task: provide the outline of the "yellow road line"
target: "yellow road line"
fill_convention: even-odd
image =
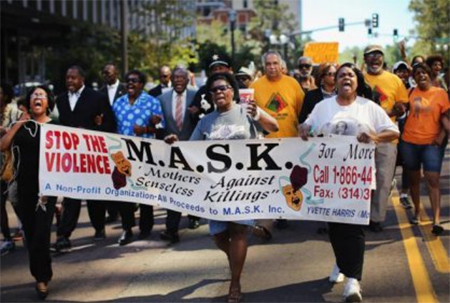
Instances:
[[[407,216],[405,211],[399,203],[399,197],[397,196],[391,198],[397,218],[399,223],[399,227],[401,232],[409,266],[417,298],[417,302],[438,303],[438,299],[431,282],[430,278],[419,249],[416,238],[413,233]]]
[[[450,264],[448,254],[440,238],[431,233],[432,225],[432,221],[427,214],[422,203],[421,205],[421,218],[420,229],[423,236],[434,265],[437,271],[441,273],[450,273]]]

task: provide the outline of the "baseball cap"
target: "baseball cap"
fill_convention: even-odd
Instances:
[[[237,73],[236,72],[235,76],[245,76],[250,77],[251,80],[253,80],[253,75],[252,71],[248,68],[245,67],[241,67]]]
[[[400,61],[396,62],[393,66],[393,70],[394,72],[402,67],[406,69],[409,69],[409,67],[407,63],[403,61]]]
[[[209,69],[216,65],[222,65],[227,67],[231,67],[230,66],[227,59],[222,56],[217,55],[219,54],[215,54],[212,56],[212,60],[210,64],[209,65]]]
[[[382,53],[384,56],[384,52],[382,46],[378,45],[371,45],[367,46],[364,50],[364,55],[365,55],[369,54],[373,52],[377,52],[377,51]]]

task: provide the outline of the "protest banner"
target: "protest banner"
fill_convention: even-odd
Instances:
[[[304,52],[304,56],[310,57],[315,65],[316,64],[327,63],[331,63],[338,64],[339,48],[339,42],[309,42],[305,45]]]
[[[279,218],[369,224],[371,191],[374,187],[374,145],[358,143],[355,137],[331,136],[303,141],[299,138],[251,140],[195,141],[177,142],[171,145],[159,140],[146,139],[45,124],[41,132],[40,165],[40,192],[45,195],[63,196],[80,199],[119,201],[156,205],[169,209],[215,220],[229,220]]]

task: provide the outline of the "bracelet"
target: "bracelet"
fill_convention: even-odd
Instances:
[[[256,110],[256,115],[253,117],[251,118],[255,121],[258,121],[261,117],[260,109],[257,107]]]

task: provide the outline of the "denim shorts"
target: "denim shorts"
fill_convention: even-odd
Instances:
[[[228,229],[229,221],[223,221],[209,220],[209,225],[210,233],[211,235],[215,235],[220,233]],[[239,221],[233,221],[233,223],[250,226],[254,226],[255,224],[255,220],[241,220]]]
[[[401,141],[401,149],[403,160],[403,164],[406,169],[413,171],[417,171],[421,169],[421,163],[425,172],[436,172],[440,173],[444,154],[444,150],[442,147],[430,144],[426,145],[419,145]]]

